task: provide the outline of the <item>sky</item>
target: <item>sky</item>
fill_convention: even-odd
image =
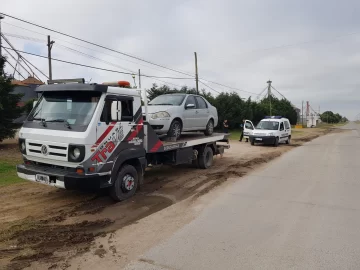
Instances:
[[[323,112],[329,109],[353,120],[360,112],[360,27],[360,1],[354,0],[250,0],[193,0],[189,1],[147,0],[106,0],[102,1],[88,0],[57,1],[35,0],[2,1],[0,12],[26,20],[163,66],[190,74],[195,74],[194,51],[198,54],[200,86],[217,95],[210,87],[219,92],[237,92],[242,97],[256,100],[267,85],[267,81],[271,79],[275,88],[301,110],[302,102],[309,101],[313,110]],[[142,87],[149,88],[154,83],[178,88],[182,86],[195,87],[194,78],[76,40],[6,17],[2,22],[2,31],[18,50],[47,56],[46,36],[50,35],[55,42],[52,49],[52,58],[125,72],[134,72],[153,76],[185,78],[189,79],[160,79],[140,77]],[[133,82],[131,75],[96,70],[53,61],[53,79],[74,78],[83,78],[87,81],[99,83],[107,81],[127,80]],[[48,59],[23,54],[26,58],[43,72],[48,75]],[[6,71],[12,73],[14,69],[7,65]],[[227,85],[225,87],[214,84],[209,81]],[[45,81],[45,77],[38,72],[41,79]],[[15,63],[9,56],[9,61]]]

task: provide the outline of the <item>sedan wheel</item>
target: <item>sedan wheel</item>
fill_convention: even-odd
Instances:
[[[168,133],[168,136],[171,137],[178,139],[180,138],[181,134],[182,126],[180,122],[181,121],[175,120],[171,123]]]
[[[209,120],[208,125],[207,123],[206,130],[204,132],[205,135],[208,136],[212,135],[214,130],[214,124],[213,120]]]

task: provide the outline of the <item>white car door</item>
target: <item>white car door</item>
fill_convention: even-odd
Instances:
[[[245,120],[244,127],[244,138],[246,139],[250,138],[249,137],[250,132],[251,132],[255,129],[253,123],[249,120]]]
[[[196,129],[198,118],[197,108],[197,104],[194,96],[193,95],[189,95],[187,98],[187,100],[185,102],[183,114],[183,130],[189,130]]]
[[[288,137],[291,136],[291,127],[290,123],[286,120],[284,122],[286,134],[287,136],[286,141]]]
[[[206,128],[210,112],[208,107],[206,103],[203,98],[199,96],[195,96],[195,98],[197,102],[197,108],[198,106],[197,113],[198,111],[197,115],[198,119],[197,124],[198,125],[197,128]]]
[[[284,142],[286,141],[288,136],[286,131],[285,129],[284,122],[280,122],[279,131],[279,142]]]

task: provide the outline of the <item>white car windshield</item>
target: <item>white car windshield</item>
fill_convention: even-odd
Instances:
[[[256,127],[256,129],[265,130],[278,130],[279,126],[279,122],[273,121],[260,121]]]
[[[162,105],[177,106],[181,105],[185,97],[185,95],[162,95],[155,98],[147,104],[150,105]]]

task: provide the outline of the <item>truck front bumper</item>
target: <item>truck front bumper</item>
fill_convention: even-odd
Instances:
[[[276,137],[274,136],[261,136],[251,135],[250,134],[249,139],[252,143],[253,140],[255,143],[274,144],[275,142]]]
[[[70,172],[66,170],[40,166],[20,164],[21,165],[17,165],[17,174],[20,178],[38,183],[44,184],[60,188],[69,189],[88,189],[95,190],[101,188],[110,186],[109,177],[108,175],[102,176],[98,174],[84,175],[77,174],[76,172]]]

